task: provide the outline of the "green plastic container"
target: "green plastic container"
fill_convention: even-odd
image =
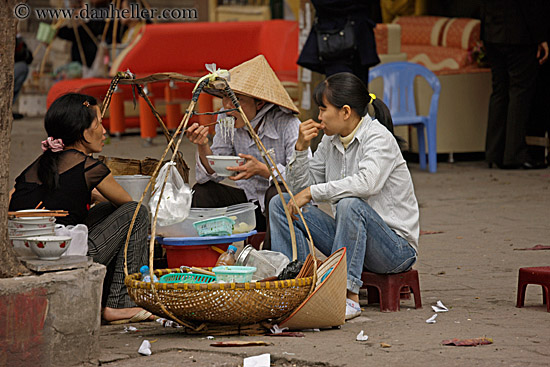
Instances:
[[[216,279],[215,276],[207,275],[203,274],[187,273],[171,273],[162,276],[159,280],[159,283],[194,283],[192,284],[201,283],[208,283],[212,282]]]
[[[194,221],[193,225],[196,230],[201,237],[206,236],[228,236],[232,234],[235,221],[228,217],[224,216],[215,217],[195,222]]]
[[[216,276],[216,282],[221,283],[246,283],[251,281],[254,273],[257,269],[256,267],[242,266],[219,266],[212,269]]]

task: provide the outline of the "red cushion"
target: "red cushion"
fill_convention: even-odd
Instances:
[[[441,36],[445,24],[448,20],[448,18],[435,16],[403,16],[395,19],[393,23],[398,23],[401,27],[401,37],[402,45],[427,45],[436,46],[440,45]]]
[[[271,20],[269,21],[209,23],[198,22],[194,23],[168,23],[148,25],[142,28],[139,41],[133,45],[119,65],[118,71],[124,71],[128,69],[139,76],[162,72],[176,72],[191,76],[201,76],[207,73],[204,64],[209,63],[216,63],[219,68],[229,69],[260,54],[264,55],[282,82],[297,82],[298,34],[298,25],[296,21]],[[110,85],[110,79],[90,78],[62,81],[57,83],[50,89],[47,99],[47,108],[58,97],[69,92],[75,92],[92,95],[101,103]],[[163,98],[163,83],[154,83],[154,87],[150,86],[156,98]],[[126,100],[131,99],[131,90],[127,85],[122,88]],[[179,88],[190,97],[189,88]]]
[[[408,61],[421,64],[433,71],[459,69],[465,67],[470,63],[468,51],[457,48],[419,45],[402,45],[402,51],[406,53]]]
[[[442,39],[442,46],[449,47],[460,48],[464,50],[468,50],[475,46],[480,40],[480,21],[476,19],[466,18],[451,18],[445,26]]]
[[[127,54],[117,70],[121,71],[129,69],[133,72],[141,75],[159,72],[177,72],[187,75],[200,75],[206,73],[205,63],[216,63],[219,68],[229,69],[260,54],[264,55],[274,70],[297,70],[296,62],[298,55],[298,27],[296,22],[280,20],[254,22],[188,23],[168,23],[147,25],[143,30],[142,37]],[[144,57],[149,54],[153,57]]]
[[[97,98],[106,93],[110,84],[111,80],[102,78],[86,78],[84,79],[76,79],[59,81],[52,86],[49,91],[47,97],[47,108],[58,98],[63,95],[71,92],[87,94],[91,95]],[[88,91],[84,93],[83,89],[88,89]],[[97,102],[101,103],[102,99]]]

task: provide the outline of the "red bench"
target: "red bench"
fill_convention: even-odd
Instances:
[[[117,71],[124,71],[128,69],[139,77],[160,72],[175,72],[191,76],[201,76],[207,73],[204,64],[209,63],[216,63],[218,68],[229,69],[260,54],[264,55],[283,83],[297,84],[298,32],[298,25],[296,21],[271,20],[254,22],[192,23],[168,23],[148,25],[142,29],[132,44],[122,51],[111,67],[110,75],[114,75]],[[50,89],[47,99],[47,107],[59,96],[69,92],[75,92],[92,95],[101,102],[109,87],[110,79],[95,78],[59,81]],[[104,126],[113,133],[124,132],[124,127],[140,127],[143,138],[155,137],[157,129],[146,124],[156,123],[154,119],[141,117],[141,112],[139,117],[127,117],[120,121],[111,122],[109,118],[104,119]],[[182,99],[190,99],[193,85],[178,82],[177,89],[171,89],[171,98]],[[147,86],[152,93],[151,100],[166,100],[166,83],[157,82]],[[129,86],[121,86],[122,93],[111,104],[130,100],[132,96]],[[205,96],[199,100],[199,110],[204,111],[212,110],[211,99]],[[173,120],[167,125],[172,128],[179,123],[179,119]],[[121,109],[119,104],[118,108],[116,116],[120,116]]]

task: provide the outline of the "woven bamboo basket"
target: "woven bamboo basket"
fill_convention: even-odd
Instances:
[[[199,284],[177,283],[148,283],[140,281],[140,273],[128,275],[125,281],[129,294],[136,304],[159,316],[169,318],[173,317],[160,307],[161,302],[165,309],[178,318],[183,320],[223,324],[246,325],[270,319],[276,319],[290,312],[300,305],[308,295],[313,281],[312,277],[280,281],[245,283],[217,283]],[[180,272],[180,269],[165,269],[155,271],[156,276],[160,276],[171,273]],[[154,286],[155,290],[150,289]]]
[[[106,165],[114,176],[121,175],[141,175],[152,176],[156,166],[159,162],[159,160],[148,157],[142,160],[124,158],[114,157],[108,157],[100,155],[98,159]],[[176,166],[178,171],[186,183],[188,183],[189,173],[189,168],[183,159],[176,161]]]

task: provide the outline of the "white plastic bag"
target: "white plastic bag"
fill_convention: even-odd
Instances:
[[[83,256],[87,255],[88,249],[88,229],[86,225],[82,224],[78,224],[75,226],[72,225],[66,226],[59,224],[55,225],[55,234],[58,236],[67,236],[71,237],[71,242],[68,249],[62,256],[67,256],[72,255]]]
[[[189,214],[192,200],[192,191],[189,186],[185,184],[181,176],[177,170],[174,162],[167,162],[161,169],[156,179],[155,186],[152,192],[152,196],[149,202],[149,206],[152,216],[154,217],[165,176],[168,171],[168,176],[158,211],[157,221],[160,226],[166,226],[181,222],[186,219]]]

